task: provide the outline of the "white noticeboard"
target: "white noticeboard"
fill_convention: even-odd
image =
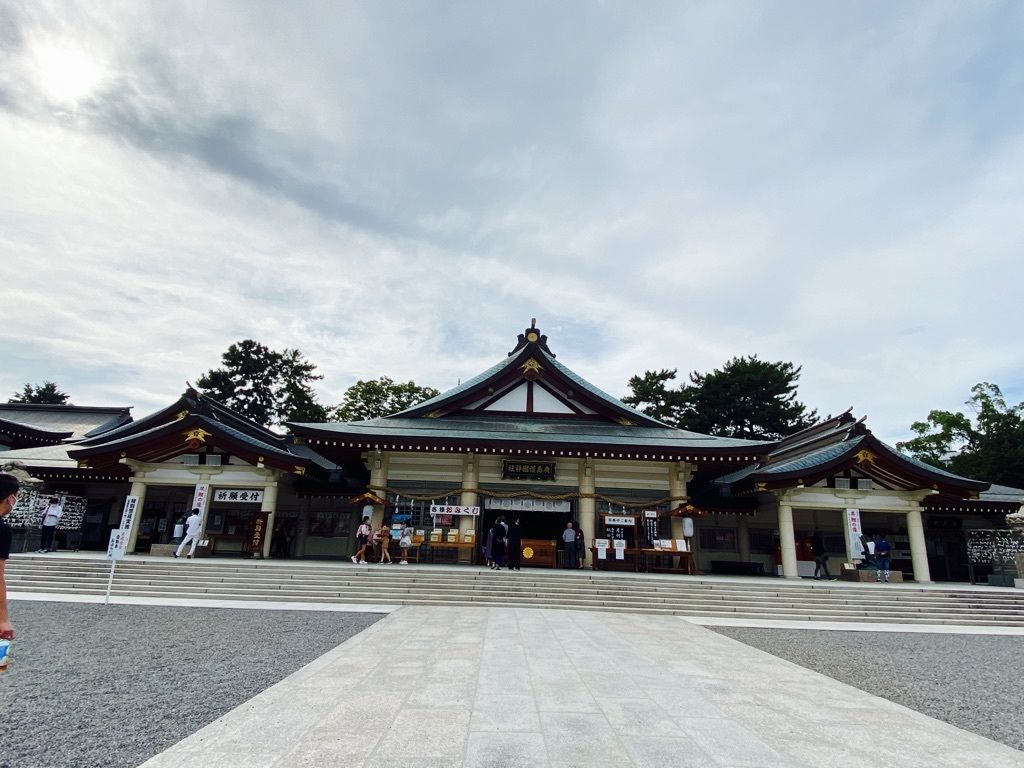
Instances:
[[[125,556],[129,534],[129,530],[125,529],[115,529],[110,532],[110,536],[108,544],[107,555],[107,559],[120,560]]]

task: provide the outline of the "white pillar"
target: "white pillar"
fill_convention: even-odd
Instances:
[[[479,459],[474,454],[470,454],[463,460],[461,495],[460,505],[465,506],[474,506],[478,505],[479,495],[478,491],[479,485],[478,481],[479,475]],[[476,529],[476,518],[464,515],[459,517],[459,524],[460,540],[463,533]]]
[[[782,559],[783,574],[784,578],[793,579],[798,578],[798,572],[795,541],[795,536],[792,509],[788,504],[780,504],[778,508],[779,530]]]
[[[670,508],[675,508],[687,502],[687,490],[686,485],[688,477],[688,469],[683,462],[677,462],[669,465],[668,470]],[[678,540],[684,538],[682,516],[671,517],[671,539]]]
[[[920,508],[907,512],[907,526],[914,576],[916,583],[931,583],[930,571],[927,559],[927,552],[924,534],[922,517]]]
[[[592,547],[596,533],[596,500],[594,496],[596,485],[596,472],[592,462],[589,458],[579,464],[578,471],[578,486],[579,496],[577,508],[578,521],[585,538],[586,548]],[[589,561],[589,551],[586,559]]]
[[[387,472],[388,458],[379,451],[370,451],[369,456],[370,478],[370,490],[386,501]],[[383,522],[385,505],[374,505],[371,521],[371,525],[374,530]]]
[[[265,485],[264,492],[260,512],[268,512],[261,557],[268,558],[272,542],[278,487],[277,481]]]

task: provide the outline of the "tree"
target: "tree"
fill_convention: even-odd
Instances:
[[[675,379],[678,370],[647,371],[641,376],[633,376],[629,382],[631,393],[622,401],[664,422],[683,429],[719,436],[761,440],[776,440],[813,424],[818,413],[796,400],[797,381],[802,369],[789,362],[768,362],[754,357],[736,357],[706,375],[694,372],[689,375],[689,384],[671,390],[667,383]]]
[[[206,394],[239,412],[256,423],[267,426],[280,424],[286,421],[325,421],[327,411],[318,401],[311,383],[324,378],[316,372],[316,365],[305,359],[297,349],[287,349],[279,353],[250,338],[231,345],[222,356],[222,367],[208,371],[196,380],[197,387]]]
[[[1008,407],[999,386],[983,381],[971,388],[971,397],[965,403],[973,413],[973,417],[959,412],[932,410],[925,421],[914,422],[910,427],[917,436],[908,441],[897,443],[897,448],[929,464],[963,476],[1014,487],[1024,487],[1024,403]]]
[[[25,384],[21,392],[15,393],[9,401],[11,403],[23,403],[68,405],[69,395],[61,391],[56,383],[51,381],[44,381],[43,384],[33,386],[30,382]]]
[[[420,387],[412,381],[397,383],[388,377],[383,376],[378,379],[365,381],[359,380],[346,391],[343,402],[331,411],[332,420],[343,421],[358,421],[387,416],[404,410],[439,395],[439,391],[430,387]]]

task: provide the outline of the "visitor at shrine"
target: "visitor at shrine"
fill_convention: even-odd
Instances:
[[[366,564],[366,554],[372,533],[369,516],[364,516],[361,523],[357,529],[356,538],[358,548],[356,552],[351,558],[353,563]]]
[[[888,583],[890,578],[891,545],[884,533],[875,540],[874,555],[877,568],[876,575],[876,582],[883,582]]]
[[[36,552],[43,553],[55,551],[54,546],[54,538],[57,527],[63,513],[63,508],[60,503],[59,498],[54,496],[49,499],[49,503],[43,515],[41,526],[41,544],[40,549]]]
[[[185,535],[174,554],[174,558],[179,558],[184,548],[187,544],[191,544],[187,559],[193,558],[194,552],[201,533],[201,524],[202,520],[199,508],[193,508],[185,524],[186,528]]]
[[[571,522],[567,522],[565,530],[562,535],[564,545],[563,562],[563,567],[569,569],[573,569],[577,567],[576,550],[576,533]]]
[[[511,524],[508,529],[508,533],[506,541],[507,557],[507,566],[508,570],[521,570],[522,531],[519,517],[515,516]]]

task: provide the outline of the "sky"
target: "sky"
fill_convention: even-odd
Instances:
[[[948,2],[416,2],[0,2],[0,262],[3,268],[0,394],[12,395],[28,382],[56,381],[77,405],[131,405],[136,418],[170,403],[234,342],[251,337],[274,349],[297,348],[318,366],[320,401],[335,405],[354,381],[384,376],[445,390],[502,360],[533,317],[560,361],[613,396],[627,395],[629,378],[646,370],[712,371],[739,354],[802,365],[798,398],[824,416],[852,408],[880,438],[895,443],[932,409],[960,410],[974,383],[992,381],[1013,404],[1024,400],[1024,357],[1020,317],[1024,260],[1024,3]]]

